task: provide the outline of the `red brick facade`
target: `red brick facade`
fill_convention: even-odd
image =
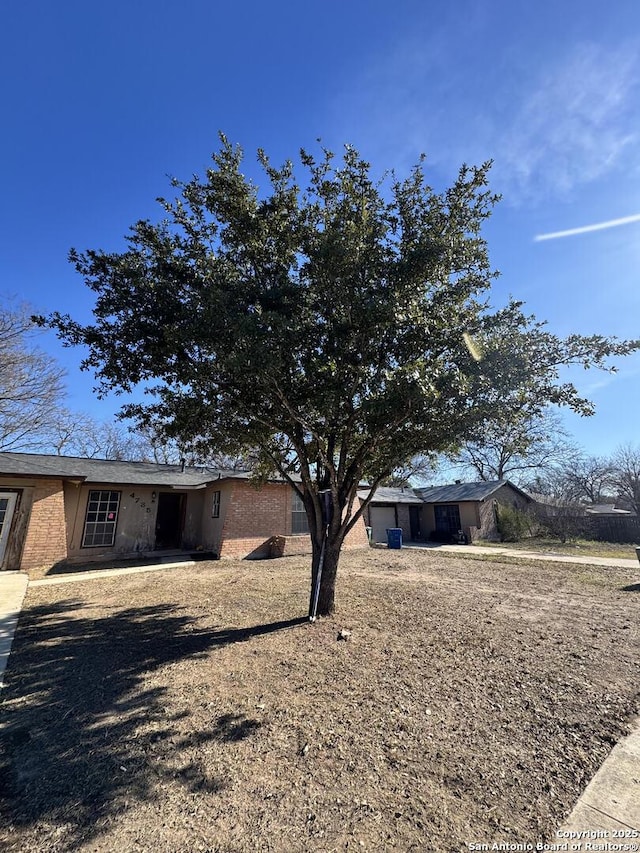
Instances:
[[[348,549],[354,549],[368,547],[370,545],[363,517],[361,517],[348,534],[344,541],[343,548]]]
[[[299,534],[288,536],[274,536],[270,541],[270,557],[278,557],[298,555],[302,555],[311,553],[311,546],[310,537],[305,534]]]
[[[292,519],[292,489],[280,484],[268,484],[257,490],[245,481],[236,481],[234,485],[223,526],[219,556],[223,558],[252,558],[256,559],[279,556],[286,556],[311,553],[311,541],[307,534],[291,535]],[[369,545],[364,523],[361,518],[346,538],[343,547],[349,549],[365,547]]]
[[[67,548],[63,486],[61,480],[42,480],[36,482],[29,524],[24,546],[21,568],[28,571],[41,567],[49,567],[67,557]]]
[[[271,556],[271,539],[274,535],[285,534],[291,529],[288,517],[290,513],[290,501],[288,497],[288,489],[284,489],[282,485],[266,484],[259,489],[242,480],[234,482],[223,525],[219,555],[222,558],[259,558]]]

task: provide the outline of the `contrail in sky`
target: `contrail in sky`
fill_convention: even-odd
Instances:
[[[590,232],[602,230],[627,224],[640,221],[640,214],[636,214],[630,216],[606,221],[594,224],[562,231],[538,235],[533,238],[535,242],[560,238],[577,235]]]

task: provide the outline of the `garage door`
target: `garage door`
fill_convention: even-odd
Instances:
[[[396,513],[394,507],[373,506],[370,510],[370,514],[373,542],[387,542],[387,528],[396,528]]]

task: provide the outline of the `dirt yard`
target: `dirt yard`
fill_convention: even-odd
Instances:
[[[43,851],[191,853],[195,851],[461,851],[481,842],[535,843],[550,838],[612,746],[638,712],[640,572],[562,564],[468,560],[432,552],[379,550],[345,555],[340,570],[336,617],[311,625],[303,620],[308,596],[307,561],[292,558],[256,563],[201,563],[188,568],[30,588],[2,694],[3,752],[0,762],[0,847],[8,852]],[[336,639],[342,627],[353,633],[346,642]]]

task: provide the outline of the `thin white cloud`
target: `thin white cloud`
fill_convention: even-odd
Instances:
[[[640,42],[631,39],[624,44],[575,43],[549,57],[536,70],[518,61],[508,49],[495,65],[479,62],[480,73],[470,80],[467,66],[451,63],[451,56],[463,49],[476,56],[468,39],[460,47],[442,27],[423,40],[409,36],[385,56],[366,66],[334,101],[332,121],[339,139],[370,140],[366,154],[402,168],[414,163],[419,152],[426,151],[429,162],[450,173],[463,162],[480,163],[491,157],[494,161],[491,184],[510,204],[525,204],[570,195],[573,190],[616,171],[640,175],[640,132],[636,123],[640,102]]]
[[[585,226],[560,231],[537,235],[533,238],[535,242],[562,238],[612,228],[640,221],[640,214],[635,214],[629,216],[610,220]]]
[[[597,179],[622,165],[637,169],[640,162],[635,116],[638,99],[638,51],[635,45],[613,49],[591,44],[582,44],[543,73],[524,96],[519,107],[511,117],[496,148],[496,171],[507,192],[516,200],[569,194],[576,187]]]
[[[577,383],[579,393],[584,396],[589,397],[596,394],[603,389],[608,387],[614,383],[623,382],[627,382],[631,380],[635,380],[640,373],[640,365],[637,364],[637,358],[633,361],[634,356],[630,356],[628,361],[619,366],[619,369],[614,373],[609,373],[593,379],[591,382]]]

